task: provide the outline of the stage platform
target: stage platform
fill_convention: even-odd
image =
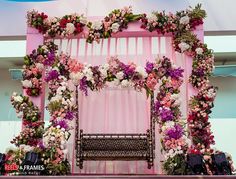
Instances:
[[[0,179],[6,178],[7,179],[49,179],[81,179],[123,179],[127,178],[136,179],[159,179],[236,179],[236,175],[217,175],[213,176],[203,175],[183,175],[185,176],[179,175],[137,175],[75,175],[71,176],[0,176]]]

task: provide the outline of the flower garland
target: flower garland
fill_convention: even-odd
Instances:
[[[164,155],[163,168],[167,174],[185,174],[185,155],[191,143],[191,142],[187,137],[186,126],[185,128],[186,121],[180,120],[181,116],[180,107],[180,102],[179,97],[180,89],[179,89],[183,82],[182,77],[183,69],[179,68],[174,68],[169,59],[165,58],[160,61],[157,67],[154,67],[154,71],[158,71],[160,76],[160,82],[161,82],[157,96],[155,104],[155,109],[157,117],[158,115],[159,132],[161,135],[161,142],[163,150]]]
[[[92,91],[96,90],[100,90],[106,86],[110,87],[115,86],[119,86],[122,88],[128,87],[132,87],[139,92],[143,87],[148,91],[153,91],[146,84],[146,79],[148,75],[144,67],[138,66],[133,63],[127,64],[122,63],[117,57],[111,57],[106,64],[98,66],[93,66],[86,64],[79,63],[78,61],[69,61],[69,68],[71,72],[70,77],[72,81],[75,85],[79,85],[80,90],[84,92],[85,95],[88,95],[88,89],[92,90]]]
[[[213,102],[216,96],[216,88],[212,86],[209,86],[199,91],[199,93],[195,96],[193,96],[190,102],[191,110],[189,111],[188,122],[193,144],[196,150],[200,151],[202,153],[209,152],[210,148],[210,145],[215,144],[214,137],[210,129],[211,126],[209,121],[209,114],[211,113],[211,109],[214,105],[213,106]]]
[[[114,10],[107,16],[101,21],[91,22],[89,22],[87,26],[88,26],[89,32],[86,38],[87,40],[87,42],[92,43],[93,41],[97,41],[98,42],[103,38],[108,38],[112,36],[112,35],[123,30],[121,29],[125,29],[128,28],[128,23],[135,21],[138,21],[141,17],[141,15],[134,15],[130,6],[129,7],[125,7],[122,9],[116,9]]]
[[[16,94],[18,93],[13,93],[12,97],[11,98],[11,102],[14,107],[16,110],[17,116],[22,119],[24,127],[20,134],[14,138],[11,142],[12,143],[13,143],[17,146],[19,146],[23,144],[27,145],[36,146],[41,138],[42,138],[44,122],[40,122],[40,112],[37,106],[34,105],[32,101],[29,100],[29,97],[21,95]]]
[[[38,11],[33,10],[27,12],[27,24],[31,27],[37,28],[39,32],[42,33],[47,36],[52,37],[59,36],[63,37],[67,37],[72,35],[76,35],[82,32],[84,27],[87,23],[86,19],[83,15],[79,15],[75,13],[70,15],[66,15],[61,18],[56,18],[58,17],[52,18],[48,18],[48,16],[43,13],[39,13]]]
[[[72,34],[76,35],[83,31],[80,24],[78,31],[74,31],[78,25],[75,23],[82,21],[84,26],[87,25],[88,29],[88,34],[85,36],[88,43],[95,41],[99,42],[103,38],[107,38],[127,27],[129,22],[138,21],[141,19],[142,23],[141,27],[151,32],[155,31],[164,35],[170,32],[173,36],[173,45],[176,51],[183,53],[185,52],[193,58],[193,69],[189,80],[193,86],[199,89],[205,86],[208,82],[209,77],[212,71],[214,59],[213,58],[212,51],[207,48],[206,44],[201,43],[191,31],[195,29],[199,25],[203,24],[203,20],[206,16],[206,12],[201,9],[201,5],[198,4],[195,8],[191,8],[184,11],[179,11],[174,14],[170,13],[168,15],[164,12],[154,12],[148,16],[145,14],[133,14],[131,7],[126,7],[122,9],[115,9],[101,21],[86,23],[83,16],[75,16],[67,15],[61,18],[52,18],[56,22],[52,23],[48,23],[48,17],[43,13],[39,13],[35,10],[28,12],[28,25],[37,29],[44,34],[53,38],[57,35],[65,37]],[[68,25],[69,30],[55,30],[67,27]],[[73,19],[79,19],[74,21]],[[50,28],[55,29],[53,30],[49,29]]]
[[[67,146],[67,142],[70,136],[70,131],[73,127],[72,121],[75,117],[75,110],[77,109],[74,103],[73,95],[73,91],[69,87],[68,81],[69,79],[68,63],[69,57],[65,55],[61,54],[55,59],[54,63],[50,66],[46,72],[45,80],[49,85],[49,97],[48,95],[49,102],[46,108],[47,108],[51,116],[50,121],[51,123],[44,134],[43,139],[43,145],[47,150],[48,155],[47,166],[50,175],[61,174],[68,174],[70,171],[69,164],[67,160],[67,152],[68,154]]]
[[[41,92],[42,88],[42,82],[43,84],[42,77],[44,69],[44,65],[50,65],[54,62],[55,58],[55,54],[57,49],[57,47],[54,43],[50,42],[48,42],[43,45],[39,46],[37,50],[33,50],[31,54],[24,57],[23,75],[23,79],[22,84],[24,89],[26,89],[26,94],[29,96],[39,96]]]

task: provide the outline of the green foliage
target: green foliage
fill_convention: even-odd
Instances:
[[[163,164],[163,167],[166,172],[166,174],[171,175],[182,175],[186,174],[186,167],[185,156],[182,154],[178,154],[171,158],[170,156]]]
[[[205,18],[206,16],[206,11],[201,8],[201,4],[197,4],[195,7],[195,8],[192,9],[192,11],[190,11],[189,15],[191,18],[198,19]]]

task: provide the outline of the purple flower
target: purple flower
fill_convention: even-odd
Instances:
[[[55,59],[55,54],[52,50],[52,52],[49,52],[47,55],[47,57],[44,62],[44,65],[46,65],[50,66],[54,63]]]
[[[194,74],[197,76],[204,76],[204,71],[201,67],[199,70],[199,68],[195,70]]]
[[[39,141],[38,146],[39,148],[43,150],[44,148],[45,150],[45,147],[43,143],[43,141]]]
[[[168,129],[165,131],[166,139],[172,139],[172,138],[177,140],[177,139],[181,138],[183,134],[183,130],[182,126],[178,125],[180,124],[174,124],[176,125],[172,128]]]
[[[154,108],[157,115],[159,113],[159,109],[161,106],[160,102],[158,101],[156,101],[155,104]]]
[[[74,117],[74,113],[71,111],[67,111],[66,116],[65,114],[65,119],[72,120]]]
[[[64,128],[66,130],[70,129],[69,128],[68,124],[67,124],[66,120],[57,120],[59,121],[55,121],[54,125],[55,127],[59,125],[61,127],[59,128]]]
[[[174,116],[173,112],[169,109],[164,108],[163,107],[160,111],[161,120],[164,122],[173,120]]]
[[[129,77],[133,76],[134,72],[135,74],[135,69],[129,65],[126,65],[122,63],[119,65],[121,65],[121,69],[122,68],[126,78]]]
[[[59,74],[57,70],[51,70],[51,72],[50,70],[45,78],[46,83],[47,82],[58,78]]]
[[[146,66],[145,68],[147,73],[151,73],[153,71],[154,65],[153,63],[149,62],[148,63],[147,61]]]
[[[177,69],[169,69],[168,72],[171,77],[174,78],[179,79],[177,78],[183,77],[183,74],[182,74],[184,70],[180,68],[175,68]]]
[[[86,82],[87,78],[85,77],[83,77],[80,81],[79,88],[82,92],[83,91],[86,96],[88,95],[88,90],[87,87],[88,89],[87,80]]]

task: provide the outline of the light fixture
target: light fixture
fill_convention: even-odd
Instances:
[[[200,154],[188,154],[187,157],[187,174],[190,175],[202,175],[202,174],[206,175],[207,173],[206,167],[204,162],[203,161],[203,156]]]
[[[4,166],[6,158],[6,155],[2,153],[0,153],[0,175],[3,175],[4,173]]]
[[[230,166],[229,162],[226,157],[225,153],[217,153],[219,154],[214,154],[210,157],[212,157],[212,162],[214,169],[214,170],[216,173],[213,174],[220,175],[232,175],[231,167]]]

